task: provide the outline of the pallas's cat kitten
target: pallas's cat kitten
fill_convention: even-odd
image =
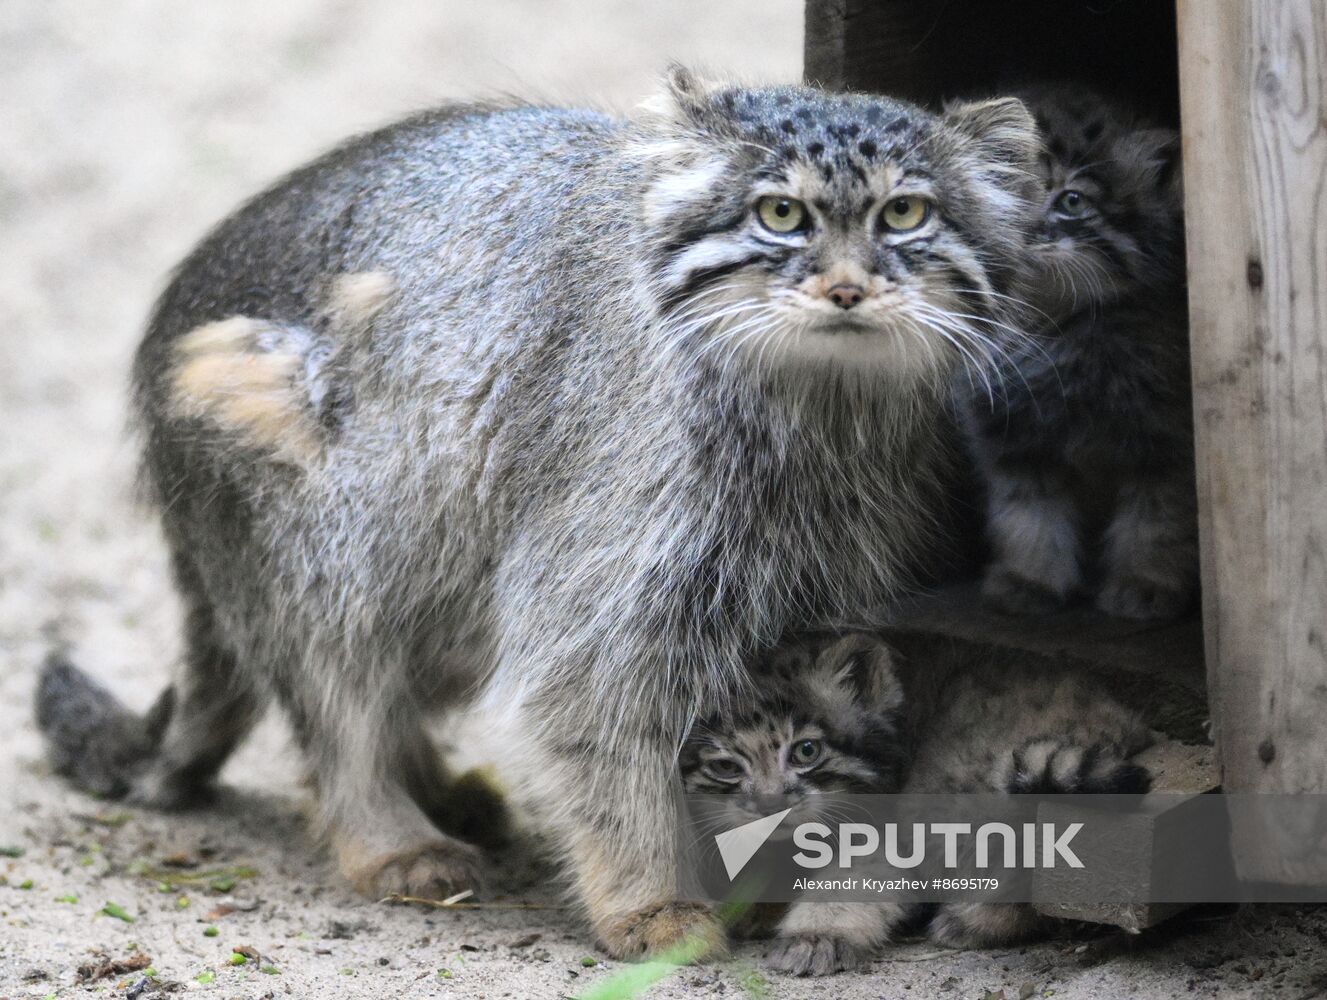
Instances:
[[[146,432],[145,475],[160,509],[188,619],[184,668],[151,721],[131,719],[68,665],[54,664],[39,691],[39,715],[60,767],[99,790],[168,805],[212,778],[272,695],[287,709],[313,770],[323,820],[343,873],[365,893],[443,897],[474,882],[478,852],[455,834],[447,784],[425,736],[424,714],[478,692],[508,711],[524,740],[513,748],[548,798],[581,902],[604,945],[616,956],[669,947],[690,934],[718,942],[718,918],[683,895],[671,806],[677,749],[698,708],[742,693],[748,654],[793,629],[866,616],[905,581],[930,519],[939,419],[959,336],[979,341],[999,324],[1025,244],[1037,134],[1028,112],[1012,98],[954,108],[939,116],[882,97],[706,84],[677,69],[663,97],[625,119],[579,109],[457,104],[355,140],[276,185],[219,226],[183,264],[161,299],[136,361],[137,407]]]
[[[680,768],[687,793],[734,796],[734,826],[791,805],[814,813],[815,797],[829,793],[1142,793],[1151,783],[1147,771],[1128,759],[1149,745],[1152,735],[1139,716],[1082,675],[1038,668],[968,669],[954,656],[944,663],[902,664],[878,635],[850,633],[836,637],[810,638],[785,645],[754,662],[757,695],[741,705],[706,716],[694,726],[682,750]],[[980,903],[915,906],[887,903],[806,901],[792,903],[778,923],[770,963],[793,974],[822,975],[863,965],[904,925],[924,919],[929,938],[956,947],[998,946],[1031,937],[1053,926],[1026,905]]]
[[[1009,344],[1010,362],[993,389],[982,387],[970,394],[967,425],[988,489],[988,522],[992,556],[984,581],[984,598],[994,608],[1017,615],[1050,611],[1085,591],[1094,590],[1099,609],[1128,618],[1169,618],[1185,611],[1195,595],[1197,576],[1196,524],[1178,136],[1171,130],[1156,128],[1095,94],[1071,87],[1047,88],[1025,95],[1044,135],[1040,166],[1043,188],[1040,220],[1028,260],[1034,337]]]

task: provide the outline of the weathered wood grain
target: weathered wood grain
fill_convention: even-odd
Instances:
[[[1210,693],[1226,791],[1327,792],[1327,325],[1327,6],[1318,0],[1247,0],[1237,3],[1179,0],[1178,19],[1205,617]],[[1294,865],[1280,830],[1245,826],[1235,829],[1237,862],[1244,877],[1293,883],[1327,880],[1327,848],[1319,852],[1317,873],[1301,860]]]

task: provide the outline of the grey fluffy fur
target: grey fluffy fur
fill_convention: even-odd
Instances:
[[[272,692],[290,715],[315,777],[324,823],[343,872],[365,892],[442,896],[477,879],[475,849],[444,831],[447,782],[424,735],[423,714],[478,692],[510,713],[523,740],[511,750],[539,780],[592,926],[615,955],[722,935],[714,916],[682,898],[673,812],[677,748],[696,710],[742,692],[748,654],[794,629],[865,618],[902,587],[926,539],[940,450],[935,429],[956,336],[978,345],[1003,320],[1002,297],[1023,247],[1035,129],[1016,100],[961,107],[942,119],[885,99],[704,85],[677,69],[662,100],[625,121],[582,110],[454,105],[356,140],[284,180],[222,223],[183,264],[161,299],[136,361],[136,402],[146,436],[145,469],[190,611],[187,665],[174,685],[176,710],[153,752],[123,774],[135,800],[167,805],[218,768]],[[181,346],[199,326],[251,316],[278,332],[305,330],[340,393],[319,411],[320,439],[298,453],[262,445],[280,424],[245,410],[227,432],[224,407],[182,405]],[[902,179],[924,184],[936,210],[923,233],[902,241],[875,237],[872,194]],[[823,224],[813,240],[780,241],[754,227],[751,199],[762,186],[801,191]],[[327,289],[337,275],[389,274],[396,292],[340,343]],[[872,286],[854,325],[827,303],[817,276],[847,265]],[[961,311],[941,324],[907,304]],[[63,728],[46,727],[53,742],[73,747]]]

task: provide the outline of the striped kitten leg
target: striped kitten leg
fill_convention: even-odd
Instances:
[[[895,903],[857,902],[799,902],[793,904],[779,925],[776,938],[766,962],[776,970],[794,975],[825,975],[858,968],[868,963],[905,919],[905,907]]]
[[[1043,932],[1049,923],[1048,919],[1038,914],[1027,904],[972,903],[946,903],[941,905],[927,929],[927,936],[937,944],[955,948],[976,948],[1001,946],[1027,940]]]
[[[1103,612],[1123,618],[1150,619],[1175,617],[1187,610],[1195,594],[1197,566],[1196,502],[1193,483],[1186,475],[1155,479],[1138,479],[1122,484],[1118,509],[1104,536],[1105,579],[1096,603]]]
[[[984,602],[995,611],[1014,615],[1043,614],[1061,608],[1082,585],[1081,544],[1078,514],[1064,476],[1050,472],[1003,467],[992,469],[989,479],[989,531],[995,558],[987,570],[981,591]]]

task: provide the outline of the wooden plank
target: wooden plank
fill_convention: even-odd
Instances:
[[[1204,599],[1210,691],[1225,789],[1234,792],[1327,792],[1327,357],[1327,6],[1317,0],[1248,0],[1244,3],[1179,0],[1178,19]],[[1235,856],[1242,877],[1303,885],[1311,872],[1290,870],[1282,831],[1239,825],[1235,831]],[[1316,877],[1327,876],[1326,848]]]
[[[989,611],[981,605],[978,582],[969,580],[899,604],[892,615],[895,625],[1006,649],[1015,649],[1053,657],[1062,657],[1167,679],[1201,693],[1205,687],[1201,625],[1195,617],[1173,622],[1145,622],[1108,617],[1085,605],[1034,618],[1016,618]]]
[[[981,606],[976,583],[956,584],[897,606],[890,616],[889,638],[909,660],[950,662],[955,646],[975,670],[1037,664],[1058,670],[1084,670],[1106,679],[1120,700],[1138,709],[1151,727],[1176,740],[1209,750],[1206,723],[1209,715],[1205,696],[1202,628],[1196,619],[1170,623],[1141,623],[1108,618],[1088,607],[1071,609],[1048,617],[1015,619],[986,612]],[[1204,791],[1216,782],[1204,779],[1173,790]]]
[[[1103,872],[1059,868],[1034,870],[1032,892],[1034,909],[1048,916],[1114,925],[1135,934],[1188,908],[1189,904],[1167,900],[1167,889],[1179,884],[1196,885],[1210,880],[1224,885],[1229,881],[1230,861],[1223,839],[1211,833],[1211,800],[1198,794],[1176,799],[1145,800],[1138,810],[1116,815],[1105,813],[1091,826],[1090,839],[1110,846],[1109,869],[1114,879],[1113,890],[1096,898],[1113,897],[1117,901],[1092,903],[1069,902],[1084,897],[1085,887],[1098,885]],[[1063,828],[1080,812],[1074,803],[1056,797],[1040,803],[1036,820]]]

